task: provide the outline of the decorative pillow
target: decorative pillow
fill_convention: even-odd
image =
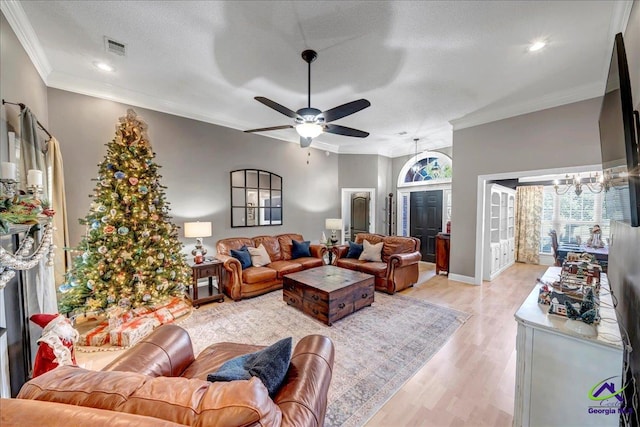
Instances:
[[[381,253],[383,248],[383,241],[376,244],[371,244],[369,241],[365,240],[363,242],[363,250],[358,259],[360,260],[369,261],[380,262],[382,261],[381,257]]]
[[[281,386],[288,370],[291,356],[292,338],[288,337],[283,339],[268,347],[255,353],[251,353],[236,357],[227,361],[215,372],[208,375],[207,380],[211,382],[220,381],[247,380],[254,376],[259,378],[264,384],[268,391],[270,396],[273,397]]]
[[[247,248],[251,257],[251,262],[254,267],[259,267],[267,265],[271,263],[270,257],[266,249],[263,244],[259,244],[258,248],[249,247]]]
[[[346,258],[351,258],[358,259],[361,254],[363,250],[363,245],[359,244],[349,241],[349,249]]]
[[[311,257],[310,250],[310,241],[306,241],[300,242],[292,239],[292,259],[295,259],[303,257]]]
[[[238,250],[230,250],[231,256],[239,260],[241,264],[241,268],[244,269],[251,267],[252,263],[251,256],[246,245]]]

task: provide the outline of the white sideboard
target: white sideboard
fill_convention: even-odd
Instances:
[[[615,391],[621,388],[620,377],[623,365],[623,347],[616,317],[612,304],[606,275],[603,275],[602,282],[600,314],[602,319],[597,328],[598,335],[590,339],[567,328],[567,318],[547,314],[549,306],[537,304],[540,285],[536,286],[515,314],[518,327],[516,347],[517,355],[515,401],[513,426],[517,427],[524,426],[563,426],[619,426],[618,402],[615,397],[604,401],[592,401],[589,396],[594,386],[611,377],[609,382],[615,384]],[[559,279],[560,267],[550,267],[542,279],[545,283]]]

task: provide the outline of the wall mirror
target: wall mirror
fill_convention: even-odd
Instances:
[[[255,169],[243,169],[230,172],[231,192],[231,227],[244,227],[278,225],[282,225],[282,179],[279,175],[266,171]]]

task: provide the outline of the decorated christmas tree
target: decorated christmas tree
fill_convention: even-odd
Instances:
[[[133,110],[128,110],[126,117],[121,117],[116,129],[116,136],[107,146],[107,153],[99,168],[89,213],[80,221],[88,229],[77,250],[81,254],[74,259],[73,267],[67,274],[65,283],[58,288],[62,294],[59,304],[60,313],[98,311],[117,306],[125,310],[159,303],[173,296],[183,296],[191,271],[181,251],[182,245],[178,239],[177,227],[172,223],[164,193],[164,186],[160,185],[159,165],[154,162],[155,155],[148,140],[146,123],[139,118]]]

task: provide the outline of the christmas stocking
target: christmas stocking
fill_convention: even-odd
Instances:
[[[38,350],[35,359],[33,373],[33,378],[51,370],[60,365],[76,365],[74,346],[79,337],[78,331],[73,328],[70,321],[64,316],[59,314],[34,314],[29,319],[43,328],[42,335],[38,341]]]

